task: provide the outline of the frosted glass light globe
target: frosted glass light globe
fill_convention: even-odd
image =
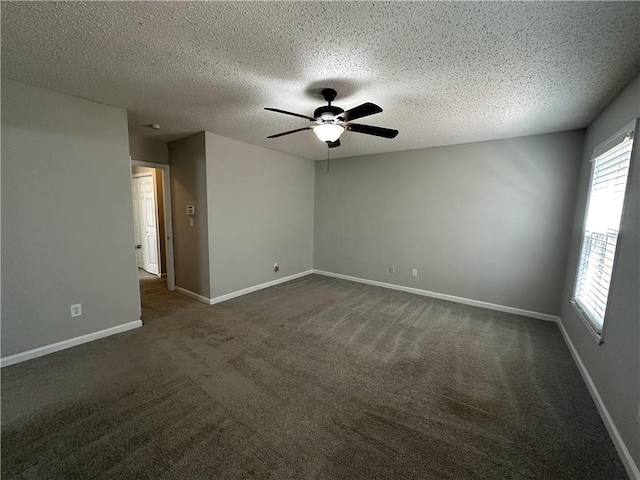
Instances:
[[[324,142],[335,142],[340,136],[343,132],[345,128],[340,125],[328,123],[319,125],[313,128],[314,132],[319,139]]]

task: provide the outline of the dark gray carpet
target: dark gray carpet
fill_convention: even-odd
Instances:
[[[78,479],[251,479],[627,479],[603,424],[555,324],[314,275],[210,307],[164,289],[162,281],[147,277],[142,283],[144,328],[7,368],[2,370],[2,479]]]

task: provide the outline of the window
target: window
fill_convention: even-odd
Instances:
[[[609,292],[613,272],[617,244],[631,159],[635,122],[620,134],[593,152],[591,178],[582,237],[582,241],[577,274],[572,300],[573,305],[599,342],[602,342],[602,331],[606,316]]]

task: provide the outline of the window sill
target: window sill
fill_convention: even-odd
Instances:
[[[589,332],[599,345],[603,343],[603,334],[597,331],[591,322],[582,310],[574,300],[571,300],[571,304],[574,310],[574,311],[584,324]]]

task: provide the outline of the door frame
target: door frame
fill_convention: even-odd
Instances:
[[[131,158],[131,166],[148,167],[148,168],[161,169],[163,172],[163,203],[166,246],[165,244],[167,279],[167,288],[172,291],[175,290],[175,277],[174,254],[173,229],[172,220],[172,204],[170,182],[170,165],[137,160]]]

